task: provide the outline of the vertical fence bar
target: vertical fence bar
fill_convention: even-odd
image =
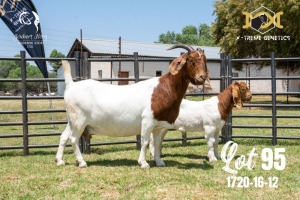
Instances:
[[[187,132],[183,132],[182,130],[181,134],[182,132],[182,146],[187,146]]]
[[[225,83],[225,72],[226,68],[225,70],[226,66],[226,55],[225,53],[221,53],[220,56],[221,60],[220,65],[220,76],[221,80],[220,85],[220,92],[224,90],[226,88]]]
[[[74,52],[75,56],[75,74],[76,80],[80,80],[80,66],[81,68],[80,63],[80,52],[78,51],[76,51]]]
[[[271,54],[271,67],[272,85],[272,144],[275,145],[277,144],[277,121],[276,117],[277,113],[276,108],[276,71],[275,58],[275,54],[273,51]]]
[[[232,83],[232,65],[231,56],[229,53],[228,57],[228,61],[227,76],[227,83],[226,87]],[[227,124],[227,128],[228,126],[227,131],[228,131],[227,134],[227,141],[232,141],[232,114],[230,113],[228,117]]]
[[[90,64],[88,60],[89,54],[88,56],[88,52],[83,52],[83,79],[89,79],[90,77]]]
[[[221,77],[220,84],[220,92],[222,92],[225,88],[225,75],[226,61],[226,57],[225,53],[221,53],[220,56],[221,60],[220,65],[220,79]],[[227,133],[227,129],[225,125],[221,130],[222,138],[221,142],[224,143],[225,143],[227,139],[226,137]]]
[[[134,69],[135,83],[139,82],[139,67],[138,56],[138,52],[134,52]]]
[[[27,92],[27,88],[26,75],[27,77],[26,70],[26,62],[25,57],[26,59],[26,55],[25,51],[20,51],[21,58],[20,65],[21,69],[22,87],[22,109],[23,127],[23,155],[25,156],[29,154],[29,150],[28,145],[29,145],[28,136],[28,114],[27,109],[28,111]]]
[[[90,64],[88,60],[88,52],[83,52],[83,57],[80,59],[82,59],[81,64],[82,62],[82,76],[84,77],[81,77],[85,80],[90,78],[90,69],[89,64]],[[91,141],[90,137],[82,137],[82,141],[83,145],[82,144],[83,152],[90,155],[91,151],[90,147]]]
[[[135,83],[139,82],[139,65],[138,56],[138,52],[134,52],[134,69]],[[136,146],[137,149],[141,149],[141,135],[137,135],[136,138],[137,143]]]

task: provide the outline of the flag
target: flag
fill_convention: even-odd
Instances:
[[[43,42],[43,36],[41,30],[40,22],[38,14],[36,9],[34,5],[31,0],[0,0],[0,17],[7,26],[12,32],[17,40],[22,44],[28,53],[32,57],[45,57],[45,54]],[[48,73],[46,63],[46,61],[35,61],[40,70],[45,78],[48,78]]]

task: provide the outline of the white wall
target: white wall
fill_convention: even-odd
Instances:
[[[102,70],[102,78],[117,78],[118,76],[119,62],[91,62],[91,78],[98,79],[98,70]],[[169,62],[139,62],[139,68],[140,78],[148,78],[156,76],[156,71],[162,71],[162,74],[167,74],[169,66]],[[251,81],[246,81],[249,85],[252,92],[257,93],[271,92],[271,80],[249,80]],[[250,65],[250,77],[271,77],[271,72],[270,67],[265,67],[260,69],[255,65]],[[207,65],[209,71],[212,78],[220,78],[220,63],[208,62]],[[123,71],[129,71],[129,78],[134,78],[134,62],[122,62],[121,69]],[[289,92],[300,92],[300,80],[289,80]],[[210,90],[205,89],[205,93],[212,92],[220,92],[220,80],[212,80],[210,83],[212,89]],[[287,80],[276,80],[277,87],[276,88],[277,92],[287,92]],[[238,73],[238,77],[246,77],[246,66],[240,71],[232,71]],[[58,83],[58,94],[63,96],[64,83]],[[276,73],[277,76],[286,76],[285,72],[281,70],[277,70]],[[70,62],[71,64],[73,77],[75,77],[75,62]],[[59,69],[58,73],[58,77],[63,77],[63,73]],[[300,73],[290,73],[290,76],[298,76]],[[118,82],[116,81],[111,84],[117,84]],[[131,84],[135,82],[133,81],[128,83]],[[202,88],[202,85],[197,87]],[[105,82],[109,84],[112,82]]]
[[[246,81],[250,86],[251,91],[254,92],[264,93],[265,92],[271,92],[271,80],[249,80],[251,81]],[[255,65],[251,65],[249,66],[250,70],[250,77],[271,77],[271,70],[270,66],[262,67],[264,68],[260,69]],[[287,80],[277,80],[276,83],[276,91],[279,92],[287,92]],[[289,80],[289,92],[299,92],[300,80]],[[233,71],[237,73],[239,77],[246,77],[246,67],[244,67],[242,71]],[[287,76],[285,71],[278,69],[276,71],[276,76]],[[298,73],[290,73],[290,76],[298,76]]]
[[[111,63],[109,62],[91,62],[91,78],[93,79],[97,79],[99,78],[99,74],[98,71],[101,70],[102,70],[102,78],[110,78],[111,76]]]

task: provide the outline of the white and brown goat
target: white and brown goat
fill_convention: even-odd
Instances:
[[[68,124],[61,136],[58,150],[56,156],[57,165],[64,165],[63,156],[63,152],[68,141],[71,141],[79,167],[86,167],[87,165],[82,156],[78,146],[78,141],[83,132],[86,134],[97,134],[118,137],[131,136],[141,134],[141,150],[138,162],[142,168],[148,168],[149,164],[146,161],[146,148],[150,141],[151,132],[163,128],[168,129],[175,121],[179,112],[179,107],[189,84],[190,83],[197,85],[203,84],[208,76],[205,53],[201,50],[195,50],[190,47],[183,45],[175,45],[170,49],[179,48],[183,48],[189,51],[176,59],[170,64],[168,73],[160,77],[152,78],[132,85],[120,86],[106,84],[93,80],[86,80],[78,82],[73,82],[70,71],[70,66],[67,61],[63,61],[64,72],[66,87],[64,97],[66,105],[68,118]],[[160,158],[159,152],[154,156],[157,166],[165,166],[164,162]]]
[[[238,109],[241,109],[244,102],[250,101],[252,97],[252,93],[244,82],[235,82],[230,85],[222,92],[218,94],[218,95],[206,100],[197,102],[195,101],[183,100],[180,106],[179,114],[172,128],[180,131],[189,132],[193,132],[204,131],[207,140],[208,150],[208,158],[210,162],[215,161],[220,158],[218,151],[219,134],[224,125],[227,120],[228,115],[230,114],[235,104]],[[151,139],[150,146],[150,151],[153,156],[155,151],[162,152],[162,143],[163,139],[168,131],[167,129],[163,129],[159,130],[154,130],[153,135]],[[159,149],[155,150],[155,147]]]

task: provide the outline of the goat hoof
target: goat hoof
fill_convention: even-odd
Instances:
[[[160,162],[156,162],[157,167],[165,167],[165,163],[162,161],[158,161]]]
[[[87,167],[87,163],[84,161],[82,161],[78,163],[78,167],[81,168],[86,168]]]
[[[57,160],[57,166],[64,166],[65,164],[66,163],[62,160]]]
[[[141,168],[144,169],[149,169],[150,167],[150,166],[147,162],[142,164],[141,163]]]
[[[216,162],[217,160],[217,158],[215,157],[211,157],[213,158],[209,158],[209,162]]]

